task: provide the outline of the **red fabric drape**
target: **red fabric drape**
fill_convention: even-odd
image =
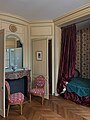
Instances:
[[[63,27],[62,30],[61,47],[61,50],[60,63],[58,77],[57,90],[58,94],[60,94],[65,86],[66,86],[66,82],[69,82],[72,77],[73,77],[74,73],[75,66],[76,50],[76,25],[69,25],[71,26]]]

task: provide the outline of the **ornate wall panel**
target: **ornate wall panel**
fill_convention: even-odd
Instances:
[[[31,36],[48,36],[52,35],[52,26],[31,26],[30,33],[31,31]]]

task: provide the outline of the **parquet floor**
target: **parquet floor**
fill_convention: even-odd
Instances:
[[[69,100],[67,100],[59,96],[58,97],[54,97],[52,96],[50,100],[47,102],[48,101],[45,102],[46,106],[49,106],[51,110],[60,115],[67,120],[90,120],[90,108],[88,107],[82,106],[73,102]]]
[[[32,103],[31,101],[31,105],[29,102],[25,102],[23,106],[23,115],[20,115],[20,111],[19,106],[11,106],[9,114],[9,116],[5,118],[0,117],[0,120],[66,120],[64,119],[59,115],[51,110],[49,107],[45,107],[45,105],[42,106],[40,102],[42,100],[40,98],[38,99],[33,98]]]
[[[77,104],[71,101],[63,99],[63,98],[59,96],[60,97],[52,97],[54,96],[50,97],[50,100],[45,100],[43,107],[41,104],[41,98],[34,97],[32,100],[31,105],[28,101],[24,103],[23,108],[23,115],[20,115],[20,110],[18,106],[15,106],[11,107],[9,114],[9,116],[5,118],[0,117],[0,120],[90,120],[90,108],[83,106]]]

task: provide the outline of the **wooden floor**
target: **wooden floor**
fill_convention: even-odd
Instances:
[[[50,100],[45,100],[43,107],[40,103],[41,103],[41,99],[39,98],[34,97],[32,100],[31,105],[28,101],[24,103],[23,108],[23,115],[20,115],[20,110],[18,106],[12,106],[9,113],[9,116],[5,118],[0,117],[0,120],[90,120],[90,108],[89,108],[82,106],[76,104],[70,101],[64,99],[60,97],[50,97]]]
[[[57,97],[51,97],[51,99],[47,102],[45,102],[46,105],[44,106],[49,106],[51,110],[60,115],[64,118],[66,119],[64,120],[90,120],[90,108],[88,107],[82,106],[73,102],[69,100],[63,99],[63,98],[59,96]]]

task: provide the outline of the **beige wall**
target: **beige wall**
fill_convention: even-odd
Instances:
[[[52,39],[52,59],[53,67],[52,65],[53,69],[52,68],[53,76],[52,74],[53,81],[53,94],[54,92],[54,23],[51,21],[35,21],[31,23],[26,20],[26,19],[16,16],[14,16],[10,14],[0,13],[0,29],[5,29],[6,33],[5,31],[5,36],[8,36],[10,34],[18,36],[23,44],[24,51],[23,49],[24,60],[23,63],[24,63],[24,67],[26,67],[32,70],[32,42],[31,44],[32,40],[32,39],[43,38],[48,39]],[[16,25],[17,31],[15,32],[11,32],[9,28],[9,27],[12,23],[15,27]]]
[[[5,36],[10,35],[10,34],[18,36],[23,44],[23,48],[24,62],[23,60],[24,67],[29,67],[29,62],[28,57],[27,53],[28,55],[27,50],[29,46],[28,45],[29,38],[28,40],[28,37],[29,32],[28,29],[29,28],[28,25],[29,27],[28,21],[26,21],[23,19],[19,17],[14,16],[9,14],[0,13],[0,29],[5,29]],[[16,25],[17,31],[15,32],[11,32],[9,28],[9,27],[12,23],[15,27]]]
[[[34,22],[31,24],[30,25],[30,41],[31,39],[30,44],[30,49],[32,52],[32,41],[36,40],[37,39],[41,39],[43,40],[48,39],[46,40],[52,39],[52,89],[53,87],[52,95],[54,92],[54,23],[51,21],[39,21],[37,22],[38,21]],[[32,70],[32,55],[30,55],[29,61],[30,59],[31,66],[30,66]]]

